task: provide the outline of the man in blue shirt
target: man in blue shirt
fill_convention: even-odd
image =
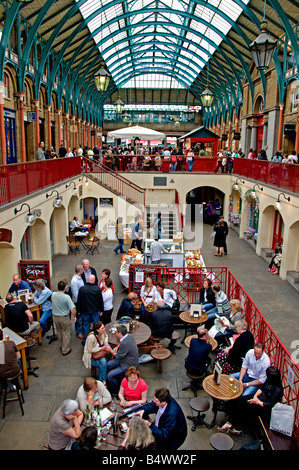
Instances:
[[[21,279],[21,276],[17,274],[16,273],[13,277],[13,282],[8,292],[12,294],[14,292],[16,292],[16,295],[18,295],[18,291],[21,290],[28,289],[30,293],[31,292],[32,292],[31,288],[28,282]]]
[[[47,321],[51,318],[52,314],[52,307],[51,298],[52,292],[45,284],[41,279],[37,279],[34,283],[35,292],[32,296],[33,302],[37,305],[41,305],[42,315],[39,321],[42,328],[42,335],[44,335],[49,329]]]
[[[83,266],[78,264],[75,268],[75,273],[72,278],[71,282],[71,286],[72,298],[77,310],[77,306],[78,294],[80,287],[84,286],[84,282],[81,276],[82,276],[83,272]],[[77,319],[75,323],[75,330],[78,338],[82,339],[83,337],[83,331],[82,326],[83,316],[76,313],[76,317]]]

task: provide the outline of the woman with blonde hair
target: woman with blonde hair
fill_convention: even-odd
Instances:
[[[140,377],[140,373],[136,367],[132,366],[127,369],[124,379],[121,382],[119,393],[120,405],[124,407],[128,407],[137,404],[144,404],[147,402],[147,398],[148,386],[144,380]]]
[[[99,381],[92,377],[86,377],[83,384],[78,389],[76,398],[79,405],[79,409],[85,413],[87,403],[91,410],[96,406],[102,407],[110,402],[111,402],[112,398],[110,393],[103,384],[103,383]]]
[[[122,443],[118,449],[131,451],[138,450],[150,452],[156,450],[156,446],[155,439],[146,421],[139,416],[133,416],[130,421],[129,428],[128,428],[124,439]]]
[[[147,304],[153,303],[155,298],[156,292],[156,288],[153,284],[152,278],[148,277],[147,277],[144,284],[141,288],[140,295],[142,303],[141,306],[141,321],[145,323],[146,323],[146,313],[145,308],[149,305]]]

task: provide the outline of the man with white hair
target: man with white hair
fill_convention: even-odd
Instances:
[[[100,316],[103,312],[104,307],[102,293],[100,287],[96,284],[95,279],[95,275],[92,274],[88,276],[86,284],[79,289],[77,301],[77,315],[82,315],[83,317],[82,321],[83,331],[83,339],[82,344],[85,345],[86,340],[86,336],[90,330],[90,325],[100,321]]]
[[[148,319],[149,325],[151,329],[152,335],[159,338],[167,338],[171,339],[172,334],[174,330],[172,323],[172,314],[170,310],[165,307],[165,301],[162,299],[157,299],[157,310],[150,313]]]
[[[73,442],[81,436],[81,423],[83,422],[84,416],[83,412],[79,408],[78,402],[76,400],[66,399],[62,403],[59,409],[55,413],[52,418],[50,428],[48,443],[51,450],[69,450]]]
[[[96,268],[91,267],[88,259],[85,259],[82,261],[83,271],[81,275],[84,284],[86,284],[88,276],[90,275],[94,275],[95,277],[95,284],[98,285],[98,280],[97,273],[95,269]]]

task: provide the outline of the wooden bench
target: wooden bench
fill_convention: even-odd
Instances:
[[[270,429],[270,424],[266,418],[258,416],[258,424],[257,429],[259,436],[261,439],[265,450],[299,450],[299,445],[295,440],[294,436],[290,437]]]

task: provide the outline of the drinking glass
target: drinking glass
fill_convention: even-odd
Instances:
[[[232,388],[234,381],[234,377],[235,376],[231,375],[229,377],[229,383]]]
[[[104,426],[101,431],[102,440],[104,441],[107,440],[108,430],[107,426]]]

